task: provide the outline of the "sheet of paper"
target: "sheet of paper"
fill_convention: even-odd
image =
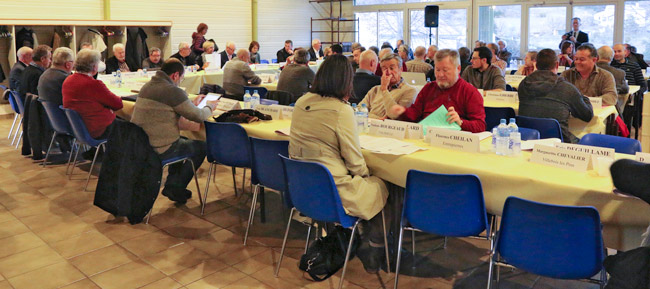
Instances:
[[[554,146],[555,143],[560,143],[561,141],[560,139],[556,138],[550,138],[546,139],[532,140],[525,141],[521,141],[521,150],[532,150],[535,145],[536,144],[540,144],[548,146]]]
[[[290,136],[290,127],[286,127],[286,128],[279,129],[274,132],[280,135],[289,136]]]
[[[208,93],[203,100],[199,103],[198,108],[202,108],[206,106],[207,102],[207,101],[211,101],[218,100],[221,96],[221,94]]]
[[[444,105],[441,105],[440,107],[424,119],[418,123],[423,125],[423,131],[426,135],[426,128],[431,127],[442,128],[454,130],[461,130],[461,126],[456,123],[449,124],[447,121],[447,115],[448,111]]]
[[[362,148],[373,152],[382,154],[399,155],[404,155],[413,153],[425,149],[414,145],[410,143],[391,138],[376,137],[368,135],[360,135],[359,138],[360,144]]]
[[[206,54],[205,56],[206,60],[209,64],[207,68],[204,70],[217,70],[220,68],[221,64],[221,58],[219,54],[217,53],[213,53],[211,54]]]

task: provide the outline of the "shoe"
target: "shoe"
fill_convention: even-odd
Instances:
[[[177,188],[172,189],[165,187],[162,192],[163,196],[167,197],[171,200],[180,205],[186,204],[187,200],[187,199],[191,198],[191,191],[190,191],[186,189],[175,189]]]
[[[381,265],[385,259],[385,252],[384,247],[376,247],[370,246],[369,241],[364,241],[358,248],[356,253],[361,261],[366,272],[370,274],[376,274],[381,267]]]

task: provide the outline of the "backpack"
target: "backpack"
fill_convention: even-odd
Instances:
[[[326,236],[318,239],[311,244],[306,253],[302,255],[299,265],[299,269],[307,273],[313,281],[321,281],[325,280],[334,274],[343,267],[352,230],[337,226]],[[355,252],[358,245],[358,237],[351,247],[350,260],[354,257]]]

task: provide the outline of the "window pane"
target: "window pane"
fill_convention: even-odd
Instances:
[[[367,5],[384,4],[388,4],[403,3],[406,1],[404,0],[355,0],[355,5]]]
[[[438,41],[438,45],[440,49],[447,48],[456,49],[466,45],[466,32],[467,14],[466,9],[447,9],[439,11],[439,26],[438,30],[440,34]],[[411,20],[410,24],[411,30],[411,47],[422,46],[429,47],[429,28],[424,27],[424,14],[423,10],[411,10]],[[431,44],[436,44],[436,29],[432,28]]]
[[[377,35],[378,43],[378,48],[384,42],[388,42],[392,45],[396,44],[397,40],[403,39],[403,30],[404,24],[402,11],[382,11],[378,13],[378,31]]]
[[[411,37],[410,35],[411,45],[410,43],[412,49],[418,46],[429,47],[429,28],[424,27],[424,10],[410,10],[410,29]],[[432,32],[431,43],[435,44],[435,29],[432,28]]]
[[[507,46],[513,57],[519,57],[520,53],[519,49],[521,40],[521,5],[506,5],[504,6],[483,6],[479,7],[479,39],[488,43],[503,40],[507,42]]]
[[[566,31],[566,16],[567,8],[562,6],[563,7],[532,7],[529,11],[529,21],[528,50],[539,50],[547,48],[554,49],[559,49],[559,44],[561,41],[562,36]]]
[[[636,47],[638,53],[645,54],[650,53],[650,33],[650,1],[628,1],[625,3],[624,32],[624,42]]]
[[[612,45],[613,41],[613,35],[615,12],[615,5],[591,5],[587,6],[574,6],[573,13],[574,17],[579,17],[581,20],[581,26],[579,29],[589,34],[589,42],[598,47],[605,45]]]
[[[378,46],[377,35],[377,12],[368,12],[366,13],[355,13],[355,17],[359,19],[358,36],[358,41],[365,47],[374,46]]]

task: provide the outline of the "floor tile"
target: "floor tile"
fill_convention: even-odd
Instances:
[[[163,251],[171,247],[184,243],[184,241],[180,239],[171,236],[167,233],[163,231],[157,231],[142,235],[138,237],[121,242],[120,245],[128,250],[134,254],[141,257],[147,255],[149,255]]]
[[[42,246],[22,252],[0,259],[0,273],[6,278],[10,278],[53,264],[63,262],[66,260],[48,246]]]
[[[226,286],[222,288],[227,289],[249,289],[258,288],[266,289],[270,289],[274,288],[270,286],[265,284],[260,281],[249,276],[239,280],[236,282]]]
[[[31,230],[20,221],[16,219],[14,219],[12,220],[5,221],[0,223],[0,239],[13,236],[20,234],[22,234],[30,231]]]
[[[187,244],[183,243],[155,254],[143,257],[141,258],[154,267],[166,274],[170,275],[182,270],[192,267],[211,257],[208,254],[193,247]]]
[[[58,288],[75,282],[83,279],[86,277],[74,267],[66,262],[61,262],[38,269],[9,279],[12,286],[18,289],[28,289],[30,288],[39,289]]]
[[[179,283],[168,277],[167,278],[161,279],[152,283],[149,284],[142,287],[139,288],[141,289],[174,289],[183,287],[183,285]]]
[[[137,257],[118,245],[114,244],[107,247],[102,248],[70,259],[70,262],[87,276],[91,276],[133,261],[139,260]]]
[[[224,269],[199,280],[186,286],[188,289],[217,288],[222,288],[226,286],[234,283],[248,276],[247,275],[231,267],[228,267]]]
[[[87,278],[86,278],[71,284],[70,284],[60,288],[63,289],[101,289],[100,287],[96,285],[93,281]]]
[[[198,264],[175,273],[170,277],[184,285],[192,283],[209,275],[213,273],[228,267],[224,262],[215,258],[212,258],[203,260]]]
[[[163,273],[147,264],[143,261],[135,261],[90,277],[94,282],[104,289],[121,289],[138,288],[152,283],[166,277]]]
[[[0,239],[0,258],[4,257],[28,250],[34,248],[46,245],[46,243],[40,238],[32,232],[24,233]]]
[[[112,245],[114,242],[102,234],[97,231],[93,230],[49,245],[65,258],[70,258],[90,252],[102,248]]]

